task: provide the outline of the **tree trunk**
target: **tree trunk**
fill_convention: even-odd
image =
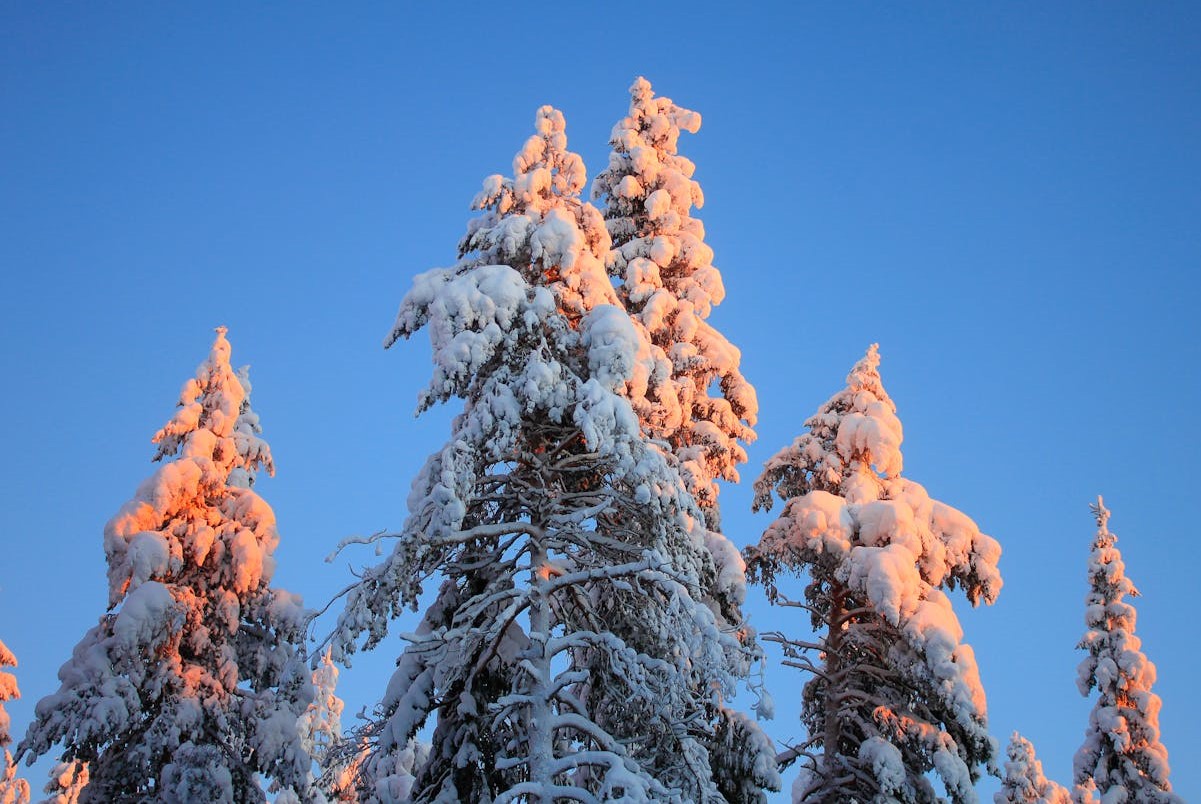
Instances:
[[[836,757],[840,754],[841,726],[839,711],[841,705],[833,685],[841,669],[840,656],[845,610],[845,588],[836,582],[831,587],[830,595],[831,607],[827,617],[828,631],[825,641],[825,672],[827,677],[824,706],[823,762],[822,773],[827,779],[836,778],[840,771],[835,765]]]

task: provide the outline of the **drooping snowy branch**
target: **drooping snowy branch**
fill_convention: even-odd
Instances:
[[[639,77],[631,87],[629,113],[612,129],[609,165],[593,182],[593,198],[603,199],[603,215],[613,242],[605,262],[641,342],[638,363],[624,387],[645,434],[668,447],[689,493],[696,499],[703,516],[705,544],[716,572],[703,583],[702,597],[726,628],[742,637],[752,659],[755,633],[744,620],[741,609],[745,596],[745,565],[738,550],[721,531],[718,480],[738,481],[737,466],[746,460],[745,444],[753,440],[757,408],[756,392],[739,371],[740,353],[708,320],[711,310],[722,301],[725,291],[701,222],[690,213],[705,202],[691,162],[677,151],[680,133],[698,131],[701,116],[653,93],[649,82]],[[771,763],[770,744],[752,739],[741,743],[744,751],[762,747],[762,755],[731,756],[722,743],[706,744],[714,774],[736,787],[744,768]],[[740,721],[734,712],[724,712],[711,725],[715,732]],[[722,766],[727,756],[734,766]]]
[[[230,346],[221,327],[207,359],[183,388],[175,416],[154,436],[160,465],[104,528],[104,546],[108,564],[110,611],[86,634],[59,672],[61,689],[37,703],[36,718],[18,749],[32,760],[60,742],[64,761],[87,763],[88,779],[80,800],[85,802],[153,798],[164,801],[265,801],[257,776],[268,777],[287,794],[307,800],[310,764],[295,727],[312,693],[298,650],[305,614],[298,597],[270,586],[278,537],[272,508],[250,488],[256,470],[272,468],[270,454],[247,398],[249,384],[230,368]]]
[[[1156,678],[1156,669],[1141,650],[1141,641],[1135,634],[1136,610],[1125,598],[1139,595],[1126,573],[1116,536],[1108,528],[1110,513],[1100,496],[1091,507],[1098,528],[1090,550],[1088,567],[1089,591],[1085,599],[1085,621],[1087,629],[1078,647],[1088,653],[1078,666],[1077,685],[1082,695],[1098,692],[1085,735],[1085,741],[1074,757],[1075,797],[1080,802],[1138,801],[1154,804],[1177,804],[1183,800],[1171,792],[1167,749],[1160,740],[1159,722],[1160,698],[1150,690]]]
[[[895,406],[880,383],[878,349],[873,345],[848,376],[847,385],[804,423],[809,430],[769,460],[755,486],[757,508],[770,508],[775,495],[786,503],[781,514],[747,552],[749,567],[775,601],[780,572],[808,574],[802,606],[820,637],[817,644],[778,636],[788,661],[811,674],[803,693],[802,717],[809,730],[809,740],[786,755],[803,765],[793,790],[795,801],[873,800],[876,795],[923,802],[937,799],[925,774],[935,771],[952,801],[974,802],[979,765],[993,766],[997,746],[987,733],[985,696],[974,659],[945,591],[961,588],[972,603],[992,603],[1003,584],[997,566],[1001,548],[961,512],[930,498],[923,487],[902,477],[902,430]]]
[[[50,772],[50,778],[43,791],[49,795],[42,804],[80,804],[83,800],[83,793],[89,782],[89,771],[86,763],[79,761],[57,762]]]
[[[693,177],[695,165],[677,152],[679,135],[699,130],[700,115],[654,95],[649,81],[639,77],[632,86],[629,114],[613,128],[609,166],[593,182],[593,196],[604,199],[603,214],[613,242],[607,258],[608,271],[619,281],[618,294],[644,340],[641,362],[626,388],[647,436],[667,442],[678,462],[689,492],[700,504],[708,529],[706,540],[718,571],[709,591],[720,614],[738,628],[745,591],[745,566],[736,548],[720,532],[717,480],[738,481],[737,467],[747,459],[743,444],[753,441],[758,408],[755,390],[739,371],[740,353],[707,319],[726,293],[700,220],[690,216],[692,208],[704,205],[703,192]]]

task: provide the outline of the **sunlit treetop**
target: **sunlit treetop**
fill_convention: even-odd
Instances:
[[[692,177],[696,166],[677,152],[680,133],[699,131],[701,116],[653,93],[650,83],[639,77],[632,86],[629,114],[612,129],[609,165],[593,182],[593,196],[604,199],[604,217],[614,244],[608,256],[608,270],[619,282],[620,299],[654,344],[656,364],[643,389],[636,387],[633,402],[649,435],[669,441],[680,461],[691,493],[696,497],[714,530],[720,526],[716,480],[737,481],[737,466],[747,459],[743,444],[753,440],[758,407],[754,389],[739,371],[740,351],[706,320],[725,295],[721,274],[713,264],[713,251],[704,241],[704,225],[690,213],[705,202],[700,186]]]
[[[158,466],[103,529],[109,581],[109,612],[85,635],[59,673],[61,688],[37,703],[36,718],[17,751],[35,758],[60,742],[63,761],[87,763],[86,797],[93,800],[264,801],[259,775],[278,783],[286,794],[306,797],[311,764],[297,733],[297,720],[311,697],[308,675],[297,652],[307,615],[298,596],[270,587],[279,536],[273,509],[251,487],[258,469],[273,470],[270,452],[248,398],[249,382],[232,369],[225,327],[219,327],[208,357],[184,385],[173,417],[154,437]]]
[[[1156,679],[1156,667],[1141,650],[1141,640],[1135,635],[1136,609],[1124,599],[1140,594],[1126,573],[1116,534],[1109,530],[1110,513],[1100,496],[1090,507],[1097,525],[1088,560],[1089,591],[1085,599],[1085,621],[1087,629],[1078,646],[1087,652],[1077,670],[1077,685],[1082,696],[1097,692],[1084,742],[1074,757],[1075,797],[1082,802],[1129,800],[1154,804],[1178,804],[1183,800],[1170,791],[1168,751],[1160,740],[1159,716],[1161,700],[1151,689]]]

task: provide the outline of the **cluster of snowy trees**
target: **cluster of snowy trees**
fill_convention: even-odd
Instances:
[[[31,799],[15,763],[58,751],[48,801],[279,802],[757,802],[794,770],[794,802],[973,802],[982,770],[1004,777],[997,802],[1172,802],[1167,756],[1159,738],[1153,666],[1139,650],[1129,582],[1099,499],[1079,685],[1098,698],[1074,767],[1073,793],[1045,778],[1030,743],[1015,734],[1002,771],[976,663],[951,604],[958,591],[973,605],[994,602],[1002,586],[999,545],[963,514],[902,475],[902,426],[881,381],[876,346],[854,366],[844,387],[804,423],[805,432],[768,461],[755,484],[756,508],[782,507],[757,543],[740,552],[720,527],[719,481],[736,482],[759,411],[754,390],[739,371],[739,352],[707,320],[725,292],[695,209],[704,202],[691,162],[678,152],[679,135],[697,130],[701,118],[637,80],[628,115],[612,131],[610,165],[595,178],[589,203],[582,159],[568,149],[563,114],[543,106],[509,176],[487,177],[454,265],[416,276],[384,346],[425,330],[433,348],[433,371],[419,410],[458,399],[462,406],[443,447],[429,456],[413,482],[403,528],[371,537],[387,556],[348,585],[335,629],[310,653],[303,639],[316,620],[296,596],[272,586],[275,517],[254,487],[258,471],[275,471],[243,371],[233,370],[224,327],[155,441],[159,466],[104,528],[109,608],[79,642],[13,756],[4,702],[18,695],[13,675],[0,672],[0,804]],[[435,592],[405,644],[375,713],[344,734],[336,683],[354,652],[380,646],[405,610],[418,611],[427,585]],[[777,747],[759,724],[773,709],[762,683],[760,639],[781,645],[786,664],[804,673],[802,716],[808,736],[801,744]],[[796,633],[756,634],[742,613],[748,580],[762,585],[773,604],[798,610]],[[753,716],[731,705],[740,687],[754,697]],[[0,666],[16,661],[0,642]]]

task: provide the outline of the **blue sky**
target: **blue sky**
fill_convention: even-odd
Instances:
[[[18,656],[23,700],[8,707],[18,731],[106,600],[100,529],[151,470],[149,436],[170,416],[179,386],[206,354],[214,325],[229,325],[235,363],[252,363],[255,397],[280,473],[258,487],[278,513],[282,534],[277,582],[319,606],[348,579],[347,561],[321,562],[342,536],[400,525],[410,478],[446,433],[449,411],[411,417],[430,362],[423,340],[382,352],[380,344],[413,274],[451,261],[482,177],[507,171],[543,102],[564,110],[571,144],[597,172],[635,75],[704,116],[702,132],[682,142],[708,198],[702,216],[729,294],[712,319],[743,352],[743,371],[758,389],[762,416],[742,485],[723,491],[724,524],[737,545],[755,542],[771,516],[749,514],[750,485],[764,459],[792,439],[871,342],[881,342],[883,377],[906,429],[906,474],[970,515],[1003,545],[1006,587],[994,608],[973,612],[956,600],[989,694],[992,732],[1003,741],[1016,727],[1034,741],[1050,775],[1065,782],[1091,706],[1074,688],[1092,498],[1104,493],[1130,574],[1141,588],[1139,634],[1159,671],[1163,735],[1183,797],[1201,800],[1201,708],[1196,691],[1199,541],[1193,459],[1201,452],[1198,299],[1201,268],[1201,13],[1194,4],[1168,3],[828,4],[737,12],[727,4],[659,4],[644,8],[478,6],[412,11],[397,4],[232,6],[7,4],[0,8],[0,371],[6,379],[0,412],[8,460],[0,462],[0,636]],[[348,713],[377,700],[400,644],[392,640],[342,675]],[[794,717],[800,677],[775,667],[767,678],[781,709],[768,731],[780,740],[801,733]],[[760,630],[795,627],[755,595],[749,609]],[[29,774],[40,788],[45,762]]]

